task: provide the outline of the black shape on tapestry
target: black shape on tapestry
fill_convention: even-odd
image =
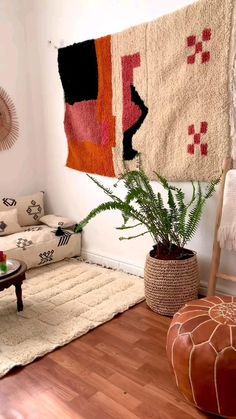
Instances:
[[[0,221],[0,233],[4,232],[7,226],[7,225],[4,221]]]
[[[2,201],[5,206],[16,206],[16,200],[12,198],[3,198]]]
[[[141,114],[139,118],[134,124],[134,125],[125,131],[123,135],[123,159],[126,160],[133,160],[137,154],[137,150],[133,149],[132,142],[133,135],[135,134],[142,124],[146,117],[148,113],[148,109],[141,98],[133,85],[131,85],[131,99],[141,110]]]
[[[17,247],[23,249],[21,250],[26,250],[26,247],[30,246],[30,245],[34,243],[30,240],[29,240],[22,238],[18,238],[18,241],[17,239],[16,245]]]
[[[39,265],[50,262],[54,259],[53,258],[54,250],[50,250],[39,254],[39,256],[41,259],[39,263]]]
[[[66,102],[72,105],[76,102],[87,100],[96,100],[98,96],[98,71],[96,51],[95,44],[95,40],[90,40],[72,45],[58,50],[58,62],[59,72],[64,91],[65,101]]]

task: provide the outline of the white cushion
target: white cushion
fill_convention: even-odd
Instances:
[[[67,228],[72,226],[76,224],[76,222],[68,218],[54,215],[53,214],[49,214],[49,215],[42,216],[39,221],[49,226],[50,227],[56,228],[58,227]]]
[[[18,218],[20,226],[25,226],[34,225],[39,223],[39,219],[44,215],[44,192],[39,192],[34,194],[17,198],[2,198],[0,201],[0,210],[4,210],[7,211],[13,207],[17,208],[18,212]]]
[[[17,212],[17,208],[16,208],[5,211],[0,211],[0,236],[8,235],[14,233],[18,232],[22,229],[18,222]]]
[[[6,253],[8,258],[18,259],[25,262],[28,269],[37,266],[41,266],[45,264],[80,255],[81,243],[81,235],[68,230],[64,230],[65,234],[62,236],[55,236],[55,229],[49,227],[45,225],[30,227],[24,233],[23,231],[8,235],[4,237],[0,237],[0,249]]]

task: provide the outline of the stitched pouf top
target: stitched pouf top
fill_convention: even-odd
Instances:
[[[193,301],[188,303],[176,313],[172,321],[168,332],[167,341],[167,355],[174,373],[177,385],[179,389],[187,399],[201,409],[208,412],[224,416],[236,416],[236,297],[216,297],[216,296]]]

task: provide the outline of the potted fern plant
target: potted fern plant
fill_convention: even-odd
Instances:
[[[192,183],[192,195],[190,201],[186,203],[185,194],[181,189],[169,184],[165,178],[156,173],[157,178],[167,193],[167,201],[165,205],[161,192],[155,193],[149,180],[143,170],[126,171],[113,186],[116,190],[122,181],[126,189],[126,195],[123,200],[112,190],[107,188],[92,176],[88,175],[105,193],[109,197],[109,201],[101,204],[90,212],[77,226],[75,231],[81,231],[89,221],[102,212],[109,210],[120,210],[124,222],[118,229],[122,231],[130,231],[142,226],[145,230],[127,237],[121,236],[120,240],[137,238],[146,234],[150,234],[154,242],[153,248],[147,256],[144,277],[146,302],[151,309],[161,314],[171,316],[186,302],[198,297],[199,277],[196,253],[186,248],[187,243],[191,240],[196,231],[206,202],[213,194],[218,180],[211,181],[203,191],[200,183]]]

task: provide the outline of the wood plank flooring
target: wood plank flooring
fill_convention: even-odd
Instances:
[[[170,319],[156,314],[147,308],[146,303],[141,303],[105,324],[78,339],[23,368],[17,368],[0,380],[0,419],[7,419],[103,419],[171,419],[214,418],[214,416],[204,414],[193,407],[180,395],[171,376],[165,352],[166,335]]]

